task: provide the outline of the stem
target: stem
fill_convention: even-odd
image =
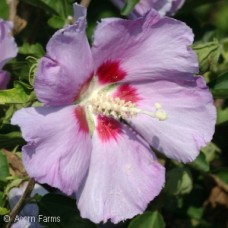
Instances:
[[[81,5],[87,8],[91,2],[91,0],[81,0],[80,5]]]
[[[18,0],[6,0],[6,1],[9,6],[9,20],[14,21],[14,20],[16,16],[16,11],[18,3]]]
[[[35,181],[32,177],[29,181],[27,186],[23,194],[15,206],[12,210],[10,214],[9,213],[10,220],[5,226],[5,228],[10,228],[14,222],[14,221],[16,217],[20,212],[25,204],[28,198],[30,197],[31,193],[33,190],[35,183]]]
[[[66,19],[68,15],[67,14],[67,2],[64,0],[62,0],[63,4],[63,8],[64,16]]]

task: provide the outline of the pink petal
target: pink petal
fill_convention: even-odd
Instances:
[[[20,217],[22,218],[18,221],[14,223],[13,222],[12,228],[26,228],[30,227],[32,228],[32,224],[34,227],[34,223],[32,223],[28,220],[30,219],[26,219],[25,215],[24,217]],[[37,223],[35,228],[39,228],[42,226],[38,224]],[[28,217],[28,215],[26,216]],[[37,219],[38,221],[38,218]]]
[[[161,121],[144,114],[139,114],[128,121],[132,127],[144,137],[149,144],[166,155],[170,158],[178,160],[178,161],[187,162],[194,160],[198,154],[201,147],[205,146],[209,142],[211,141],[214,130],[216,117],[216,113],[212,97],[202,77],[194,77],[185,81],[166,81],[164,80],[156,81],[144,84],[131,84],[131,87],[135,88],[140,99],[137,103],[138,107],[146,111],[155,112],[155,103],[159,103],[162,105],[162,109],[167,113],[168,119]]]
[[[181,22],[167,17],[162,18],[154,11],[152,10],[143,17],[134,20],[112,19],[104,20],[98,25],[94,35],[93,54],[96,68],[98,69],[108,62],[118,63],[118,70],[125,73],[125,74],[118,78],[118,80],[107,81],[107,83],[125,81],[165,79],[170,78],[170,75],[175,75],[182,78],[184,72],[193,73],[198,73],[198,63],[196,55],[189,47],[193,41],[193,34],[190,28]],[[103,81],[99,74],[98,75],[98,80]],[[110,77],[115,79],[116,74]]]
[[[152,8],[156,10],[161,16],[169,15],[173,15],[178,9],[180,9],[185,1],[186,0],[140,0],[136,5],[133,11],[130,13],[129,17],[132,18],[136,18],[141,16],[145,14],[149,10]],[[111,0],[117,7],[121,9],[124,7],[126,0]]]
[[[18,49],[14,39],[11,34],[12,30],[12,26],[13,26],[12,22],[8,21],[3,21],[5,20],[0,19],[0,70],[1,70],[5,63],[17,55],[17,53]]]
[[[94,222],[94,223],[105,222],[110,218],[113,223],[117,223],[122,220],[130,218],[138,214],[142,214],[150,201],[159,194],[164,184],[165,174],[165,170],[156,160],[155,156],[150,152],[150,148],[142,139],[142,138],[125,125],[119,123],[115,120],[110,120],[113,124],[116,122],[115,127],[119,126],[118,136],[105,141],[100,136],[99,129],[96,130],[93,136],[93,148],[89,172],[85,184],[80,193],[77,194],[78,203],[78,207],[83,218],[87,218]],[[98,119],[97,127],[102,119]],[[110,132],[112,132],[112,126],[110,126]]]
[[[10,76],[8,72],[6,71],[0,70],[0,90],[5,89],[6,89],[7,86],[9,82],[10,78]]]
[[[90,160],[91,146],[91,139],[85,121],[84,111],[81,107],[69,106],[70,107],[56,108],[48,108],[46,107],[21,109],[15,113],[12,119],[12,124],[20,125],[23,137],[28,143],[27,145],[23,147],[23,161],[29,176],[34,177],[39,183],[45,183],[58,188],[66,194],[70,194],[77,190],[87,172]]]
[[[13,209],[23,194],[27,186],[28,182],[23,182],[19,187],[15,187],[11,188],[8,194],[8,198],[9,204],[11,209]],[[28,203],[20,212],[20,215],[23,216],[37,216],[38,214],[38,206],[35,204]],[[38,184],[35,184],[34,188],[30,196],[32,197],[38,194],[41,196],[48,194],[48,191]]]
[[[170,10],[172,5],[172,0],[140,0],[138,4],[135,6],[134,13],[139,16],[141,16],[145,14],[146,12],[152,8],[156,10],[162,16],[166,15]]]
[[[172,15],[171,16],[175,14],[175,12],[181,8],[185,2],[185,0],[173,0],[172,2],[172,6],[169,12],[168,11],[168,15]]]
[[[82,88],[91,78],[91,74],[93,74],[93,61],[91,52],[85,32],[86,20],[86,12],[83,7],[75,4],[75,12],[79,14],[79,17],[74,25],[71,25],[56,32],[47,44],[47,55],[41,59],[38,68],[35,81],[35,89],[38,99],[44,103],[53,106],[71,104],[76,100]]]

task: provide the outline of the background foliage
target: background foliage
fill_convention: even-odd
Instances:
[[[117,227],[140,228],[153,227],[157,228],[168,227],[227,227],[228,209],[228,133],[228,104],[227,100],[228,96],[228,0],[187,0],[183,8],[177,13],[175,17],[185,22],[192,28],[195,35],[195,42],[193,47],[197,54],[200,62],[200,71],[205,78],[214,96],[218,114],[215,135],[212,143],[205,147],[194,162],[184,165],[165,158],[159,155],[161,162],[167,167],[166,185],[162,192],[148,207],[144,214],[116,225]],[[4,0],[0,0],[0,18],[8,19],[13,18],[15,22],[14,34],[19,48],[19,53],[17,57],[8,63],[5,67],[11,74],[12,78],[8,89],[0,92],[0,227],[3,226],[3,215],[10,213],[7,196],[10,189],[28,178],[21,162],[21,147],[25,144],[18,127],[10,125],[11,116],[19,108],[39,105],[33,90],[34,71],[38,59],[44,55],[46,43],[55,31],[65,25],[72,22],[72,6],[73,0],[18,0],[16,15],[12,13],[12,8]],[[40,214],[61,216],[61,223],[45,223],[45,227],[63,227],[67,228],[74,227],[102,227],[102,225],[96,225],[87,220],[80,218],[79,212],[75,212],[75,200],[59,194],[55,189],[45,186],[51,193],[42,197],[36,197],[35,200],[40,209]],[[107,0],[92,0],[88,10],[88,22],[87,33],[90,40],[97,21],[105,17],[120,17],[127,14],[132,5],[127,5],[122,12],[117,9]],[[132,0],[127,2],[134,5],[137,1]],[[112,224],[108,224],[103,227],[112,227]]]

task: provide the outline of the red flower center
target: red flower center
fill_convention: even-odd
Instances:
[[[108,60],[98,67],[96,74],[97,74],[99,81],[101,84],[114,83],[120,81],[124,79],[127,73],[120,67],[120,62],[118,61],[114,61]]]
[[[98,122],[97,127],[97,131],[100,138],[103,142],[106,142],[112,139],[117,140],[119,134],[120,135],[122,133],[121,126],[121,124],[117,121],[116,120],[109,117],[104,116],[100,115],[99,115],[97,119]]]

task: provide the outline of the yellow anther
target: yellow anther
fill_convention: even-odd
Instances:
[[[154,118],[158,119],[159,121],[163,121],[167,119],[168,117],[168,116],[165,110],[163,110],[161,104],[157,102],[154,104],[155,110],[154,112],[144,111],[146,110],[137,109],[139,110],[138,113],[142,113],[151,117]]]
[[[156,102],[154,105],[156,109],[161,109],[162,107],[160,103]]]
[[[158,102],[155,103],[154,106],[155,109],[154,112],[150,112],[136,107],[136,104],[130,101],[126,101],[121,99],[117,97],[115,98],[111,96],[105,92],[101,91],[97,92],[99,93],[95,93],[93,97],[88,101],[88,106],[89,104],[90,108],[94,114],[99,114],[112,117],[116,119],[127,119],[132,117],[140,113],[143,114],[147,115],[151,117],[159,120],[162,121],[166,120],[168,117],[167,113],[162,109],[162,105]]]
[[[167,117],[167,113],[163,110],[160,109],[155,112],[155,117],[156,117],[161,121],[166,120],[168,116]]]
[[[121,118],[125,119],[133,116],[139,113],[139,109],[136,108],[134,103],[130,101],[126,102],[126,101],[119,98],[115,98],[111,96],[104,92],[101,91],[97,93],[89,100],[88,104],[91,108],[94,113],[96,114],[100,114],[112,117],[116,119],[120,119]]]

